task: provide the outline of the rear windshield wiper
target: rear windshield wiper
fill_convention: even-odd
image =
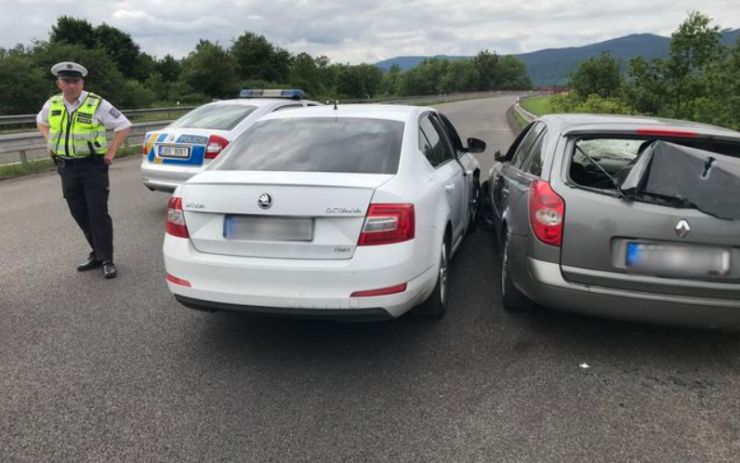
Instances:
[[[576,149],[577,149],[595,166],[610,180],[620,198],[626,201],[631,201],[631,198],[626,195],[617,179],[608,173],[602,166],[583,150],[580,146],[576,145]]]

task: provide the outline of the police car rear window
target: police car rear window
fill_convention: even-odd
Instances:
[[[275,119],[257,122],[234,141],[210,168],[217,170],[282,171],[296,171],[346,173],[395,174],[398,169],[404,126],[404,122],[367,118],[299,118]]]
[[[228,104],[209,104],[195,109],[175,121],[170,127],[177,128],[191,128],[204,129],[231,130],[257,108],[255,106],[251,106]]]

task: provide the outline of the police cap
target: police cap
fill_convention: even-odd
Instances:
[[[66,61],[55,64],[51,69],[51,73],[59,79],[76,79],[85,77],[87,74],[87,69],[83,66],[77,63]]]

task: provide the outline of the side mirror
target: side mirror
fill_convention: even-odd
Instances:
[[[497,150],[494,154],[494,159],[499,162],[504,162],[505,158],[505,155],[500,152],[502,151]]]
[[[486,147],[486,143],[480,139],[474,138],[467,138],[467,144],[468,146],[466,151],[472,153],[480,153],[484,151]]]

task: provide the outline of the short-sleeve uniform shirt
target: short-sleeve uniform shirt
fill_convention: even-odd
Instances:
[[[110,103],[106,99],[101,99],[101,102],[93,118],[95,122],[105,126],[107,129],[111,129],[117,132],[131,127],[131,122],[119,111]],[[83,91],[77,101],[71,103],[64,98],[64,102],[69,115],[79,108],[86,98],[89,92]],[[36,119],[37,123],[49,126],[48,118],[50,106],[50,102],[48,100],[37,115]]]

